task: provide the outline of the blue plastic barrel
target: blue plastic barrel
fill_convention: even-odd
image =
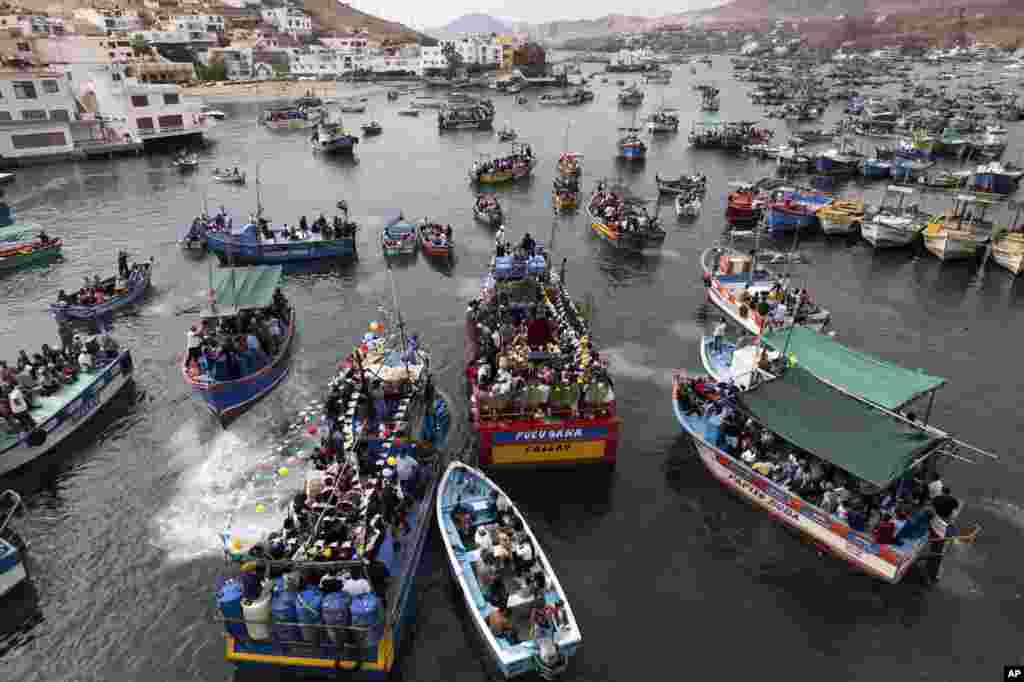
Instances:
[[[352,626],[367,629],[365,642],[368,647],[375,646],[382,636],[382,628],[380,602],[377,596],[372,593],[365,593],[355,597],[350,607]]]
[[[273,626],[273,632],[276,639],[282,641],[297,641],[301,639],[301,632],[293,625],[287,625],[283,623],[297,623],[296,597],[297,593],[284,590],[274,592],[271,607]]]
[[[299,593],[296,602],[298,622],[304,625],[321,625],[321,607],[323,599],[323,594],[319,587],[311,586]],[[307,642],[314,644],[319,642],[320,629],[316,627],[301,627],[302,638]]]
[[[233,578],[224,582],[217,593],[217,605],[225,619],[235,619],[239,622],[226,622],[227,632],[237,639],[246,637],[246,629],[243,621],[243,615],[241,603],[243,598],[243,587],[240,581]]]
[[[351,596],[342,591],[325,594],[321,607],[323,621],[325,625],[343,628],[348,627],[351,623],[350,609],[352,601]],[[328,630],[328,635],[333,643],[340,644],[346,641],[345,630],[336,631]]]

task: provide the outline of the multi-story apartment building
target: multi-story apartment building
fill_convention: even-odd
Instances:
[[[75,151],[74,138],[71,127],[72,121],[77,119],[75,101],[71,94],[67,77],[59,71],[22,69],[12,70],[0,70],[0,158],[17,161],[29,158],[68,155]]]
[[[73,14],[76,20],[89,24],[104,33],[125,33],[141,31],[143,27],[143,23],[137,11],[124,9],[114,10],[101,10],[93,8],[77,8]]]
[[[273,26],[279,31],[296,37],[301,36],[307,36],[312,34],[312,18],[293,5],[269,9],[265,8],[260,11],[263,21]]]
[[[12,14],[10,15],[0,15],[0,30],[18,30],[22,37],[40,37],[65,35],[66,31],[65,23],[63,18],[37,15]]]
[[[225,30],[225,19],[222,15],[210,14],[179,14],[171,17],[166,28],[170,30],[174,30],[191,34],[222,34]]]

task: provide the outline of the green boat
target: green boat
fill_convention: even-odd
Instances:
[[[16,241],[6,242],[0,241],[0,272],[12,271],[24,267],[50,260],[59,256],[62,248],[62,239],[48,239],[44,242],[38,239],[31,241]]]

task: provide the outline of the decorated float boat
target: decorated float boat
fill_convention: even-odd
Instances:
[[[469,174],[470,181],[479,184],[501,184],[530,177],[533,169],[536,164],[536,159],[529,144],[522,143],[513,145],[513,153],[507,156],[485,159],[474,162]]]
[[[386,221],[382,229],[380,238],[382,251],[385,257],[392,257],[412,255],[416,253],[418,248],[418,231],[416,225],[407,221],[399,210],[393,213]]]
[[[925,248],[941,260],[945,261],[969,258],[976,255],[980,247],[988,243],[993,233],[993,223],[985,218],[985,213],[991,202],[969,195],[958,195],[954,202],[954,207],[941,216],[932,218],[922,232]]]
[[[450,259],[453,254],[453,241],[450,226],[430,223],[425,220],[419,224],[418,231],[420,247],[426,256],[444,259]]]
[[[0,502],[5,505],[0,512],[5,515],[3,521],[0,525],[0,599],[28,578],[22,555],[24,544],[14,533],[10,525],[15,513],[22,504],[20,496],[13,490],[0,491]]]
[[[914,189],[889,185],[880,206],[865,217],[861,227],[861,236],[875,248],[891,248],[909,245],[918,238],[928,221],[928,217],[920,211],[919,204],[915,202],[908,205],[904,203],[908,197],[914,194]]]
[[[757,260],[757,248],[753,256],[727,247],[713,247],[703,251],[701,261],[708,300],[749,333],[759,335],[772,328],[795,324],[821,330],[831,322],[830,313],[811,301],[807,295],[799,296],[785,286],[782,277],[760,267],[762,263]]]
[[[101,351],[96,355],[94,370],[78,372],[70,383],[63,383],[54,394],[36,396],[29,412],[35,426],[30,430],[22,429],[14,431],[0,430],[0,475],[13,471],[54,449],[83,426],[118,394],[119,390],[132,379],[133,363],[129,350]]]
[[[672,392],[673,409],[682,428],[693,440],[703,464],[720,483],[798,533],[804,539],[864,572],[889,583],[899,583],[917,561],[941,556],[948,530],[961,508],[955,500],[937,516],[912,491],[926,485],[940,465],[954,454],[958,442],[943,432],[874,405],[818,379],[800,366],[792,365],[772,374],[758,369],[744,388],[687,376],[685,372],[674,373]],[[887,386],[890,392],[900,391],[892,375],[883,368],[873,367],[874,384]],[[741,448],[755,439],[769,444],[756,450]],[[938,579],[940,562],[930,561],[931,578]],[[732,414],[724,420],[721,408],[728,406]]]
[[[263,111],[260,117],[260,123],[271,129],[301,129],[316,126],[324,116],[322,99],[315,97],[302,97],[291,104],[267,109]]]
[[[553,182],[552,197],[553,206],[555,211],[567,211],[574,210],[578,207],[579,187],[578,179],[574,176],[565,177],[560,175],[555,178]]]
[[[193,349],[188,346],[180,361],[180,369],[184,381],[193,394],[223,425],[239,415],[274,389],[288,375],[290,353],[296,330],[296,316],[293,307],[276,293],[282,276],[281,265],[238,268],[223,268],[210,272],[209,306],[201,312],[202,329],[193,328],[199,342]],[[256,333],[237,329],[243,318],[250,320],[252,325],[268,325],[256,339],[270,340],[271,347],[254,349],[247,345],[243,351],[237,345],[239,339]]]
[[[832,202],[817,212],[817,216],[823,232],[828,235],[845,235],[853,233],[859,234],[864,219],[865,205],[863,200],[838,199]]]
[[[460,462],[451,462],[440,483],[436,503],[436,517],[451,572],[459,588],[476,633],[482,641],[492,669],[496,669],[505,680],[531,673],[550,680],[564,673],[582,642],[581,632],[563,589],[542,548],[523,515],[498,486],[481,472]],[[502,547],[511,555],[506,559],[515,568],[496,574],[496,555]],[[499,609],[491,595],[494,590],[503,591],[506,598]]]
[[[294,428],[286,445],[265,464],[278,475],[262,485],[265,513],[281,518],[281,530],[261,534],[244,526],[237,513],[222,534],[225,557],[239,568],[218,587],[217,602],[226,631],[226,659],[239,668],[329,676],[333,678],[386,680],[399,667],[403,646],[410,638],[416,616],[418,567],[430,532],[436,490],[451,422],[447,402],[433,389],[428,354],[402,331],[399,339],[374,323],[369,333],[341,365],[322,408],[314,409]],[[297,478],[304,488],[286,485]]]
[[[776,232],[801,231],[809,230],[815,227],[818,221],[817,214],[818,210],[832,202],[831,196],[809,191],[802,191],[794,189],[785,188],[773,191],[766,204],[765,218],[769,230]]]
[[[567,293],[563,278],[550,271],[547,255],[538,244],[532,257],[520,253],[496,256],[484,280],[479,298],[469,304],[466,325],[466,374],[469,385],[472,426],[477,440],[479,462],[482,467],[568,465],[595,463],[615,467],[621,419],[616,415],[615,400],[605,363],[595,352],[588,324]],[[525,334],[516,331],[517,327],[527,326]]]
[[[92,296],[86,296],[88,303],[82,301],[83,291],[72,297],[65,297],[49,307],[57,320],[62,321],[70,319],[82,320],[93,319],[110,315],[141,300],[150,287],[153,261],[152,256],[149,262],[138,263],[130,271],[126,280],[114,276],[100,282],[100,287],[95,287]],[[97,299],[95,290],[99,290],[100,299]]]
[[[667,233],[661,226],[658,216],[651,216],[642,202],[627,199],[622,193],[605,190],[602,182],[588,202],[587,212],[589,216],[593,233],[616,248],[638,251],[649,248],[659,248],[665,241]]]
[[[496,228],[502,225],[504,219],[502,209],[496,196],[489,194],[482,194],[478,196],[473,208],[474,219],[492,228]]]

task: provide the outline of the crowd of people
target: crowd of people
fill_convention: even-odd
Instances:
[[[306,216],[301,216],[297,225],[284,224],[281,229],[275,230],[267,219],[262,216],[253,215],[249,216],[249,223],[257,226],[256,234],[259,238],[271,241],[333,240],[353,237],[358,229],[358,225],[348,217],[347,211],[343,211],[342,215],[336,215],[329,221],[322,212],[311,224]],[[206,231],[231,233],[233,229],[233,219],[227,215],[223,208],[211,218],[206,215],[195,217],[184,241],[199,241]]]
[[[526,419],[586,413],[611,413],[614,409],[613,382],[607,371],[607,363],[592,346],[585,323],[561,286],[550,283],[546,270],[529,272],[527,264],[545,256],[534,255],[539,248],[528,233],[510,260],[518,261],[527,285],[505,291],[496,265],[495,281],[487,285],[479,298],[470,302],[467,315],[474,332],[473,359],[467,368],[467,377],[474,388],[474,413],[482,420],[497,412],[512,410]],[[499,253],[510,245],[499,243]]]
[[[621,195],[607,190],[605,184],[601,181],[590,201],[590,211],[593,216],[603,219],[605,223],[621,231],[631,233],[647,233],[661,230],[656,216],[651,216],[645,206],[636,207],[627,203]]]
[[[508,156],[482,161],[474,161],[472,168],[472,176],[477,179],[487,175],[509,171],[514,171],[532,167],[535,157],[531,146],[527,144],[520,144],[515,146],[514,152]]]
[[[62,288],[58,293],[57,303],[63,305],[70,305],[93,306],[101,305],[117,297],[126,295],[133,286],[144,281],[148,270],[152,266],[148,263],[135,263],[129,264],[127,252],[120,251],[118,255],[118,272],[116,276],[105,279],[101,279],[98,275],[92,278],[84,277],[84,286],[68,295]]]
[[[770,289],[752,292],[749,288],[743,288],[737,297],[737,301],[740,306],[746,306],[746,309],[755,311],[763,322],[765,328],[781,328],[794,321],[797,325],[806,322],[809,316],[819,312],[819,308],[812,298],[808,290],[804,288],[791,287],[788,276],[775,280]]]
[[[443,225],[436,223],[431,223],[425,219],[421,225],[421,229],[425,229],[428,238],[433,244],[441,246],[451,246],[453,237],[453,231],[450,224]]]
[[[186,332],[187,346],[186,368],[191,378],[211,381],[229,381],[238,379],[253,373],[268,365],[277,354],[286,340],[290,323],[290,304],[278,288],[274,294],[272,304],[263,310],[253,311],[244,310],[235,315],[223,315],[193,326]]]
[[[885,490],[856,478],[829,462],[811,453],[804,452],[788,443],[743,412],[737,399],[738,389],[731,383],[717,383],[709,378],[684,378],[679,385],[678,398],[681,410],[688,416],[710,417],[717,414],[721,421],[714,445],[754,471],[846,524],[853,530],[870,535],[878,545],[898,545],[928,536],[933,543],[940,543],[935,551],[941,554],[941,545],[951,532],[959,504],[936,470],[935,456],[918,463]],[[913,422],[917,417],[909,412],[905,417]]]
[[[469,123],[479,124],[490,123],[494,117],[494,106],[489,102],[482,102],[470,105],[446,106],[438,113],[439,126],[443,128]]]
[[[64,386],[73,384],[82,373],[91,373],[115,359],[119,353],[119,346],[113,338],[106,334],[101,337],[94,336],[86,339],[76,333],[59,349],[52,348],[47,344],[43,344],[40,351],[30,355],[21,349],[13,366],[0,359],[0,418],[8,430],[29,431],[37,427],[30,411],[39,406],[39,398],[55,395]]]

